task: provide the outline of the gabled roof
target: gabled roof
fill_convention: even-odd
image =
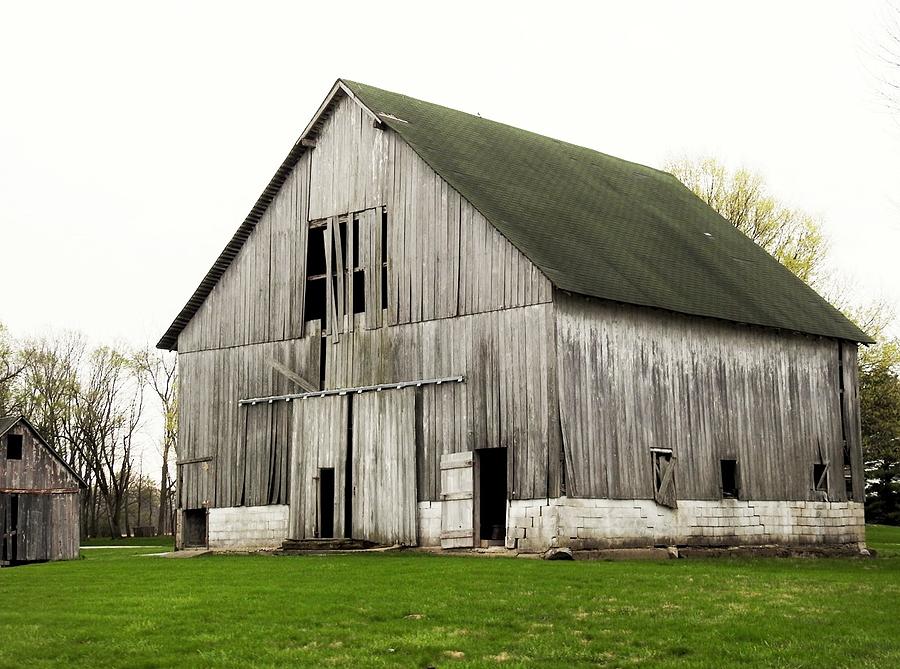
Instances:
[[[476,116],[348,80],[339,80],[255,207],[266,207],[287,175],[279,176],[294,154],[293,163],[335,95],[341,93],[356,98],[373,117],[399,134],[433,169],[477,209],[561,290],[615,301],[728,320],[868,343],[874,341],[829,303],[707,205],[670,174]],[[175,348],[177,337],[248,236],[248,218],[159,344],[161,348]]]
[[[17,415],[9,415],[11,416],[0,417],[0,440],[14,426],[21,422],[25,424],[37,438],[48,452],[74,477],[81,488],[87,488],[86,484],[80,476],[43,437],[35,427],[25,416]]]

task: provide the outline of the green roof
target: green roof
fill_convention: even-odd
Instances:
[[[668,173],[486,119],[352,81],[342,80],[361,102],[404,139],[441,176],[488,219],[560,289],[609,300],[868,343],[873,341],[835,308]]]

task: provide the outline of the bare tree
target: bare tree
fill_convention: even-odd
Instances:
[[[895,115],[900,117],[900,3],[887,1],[881,23],[883,31],[875,50],[875,65],[881,90],[889,110]]]
[[[171,354],[163,353],[147,347],[135,354],[135,364],[142,374],[142,378],[159,400],[164,421],[164,431],[162,439],[162,460],[160,482],[160,500],[157,524],[157,530],[160,534],[172,532],[171,515],[174,498],[174,482],[171,476],[169,466],[170,457],[176,457],[178,425],[177,357]]]
[[[79,391],[73,398],[73,423],[75,427],[73,443],[92,470],[95,485],[105,507],[110,535],[116,538],[122,534],[122,515],[133,473],[133,452],[143,410],[143,385],[128,358],[114,349],[102,346],[91,353]]]
[[[733,225],[773,256],[800,278],[814,287],[823,282],[828,245],[820,223],[814,216],[797,209],[786,206],[769,193],[763,177],[758,173],[743,169],[730,171],[714,157],[687,158],[671,161],[664,167]]]
[[[0,323],[0,415],[5,415],[16,412],[21,412],[17,401],[15,383],[16,379],[21,373],[24,366],[20,353],[15,346],[5,327]]]

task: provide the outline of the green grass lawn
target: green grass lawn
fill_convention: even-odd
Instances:
[[[724,559],[647,562],[548,562],[539,560],[434,556],[395,553],[318,557],[219,556],[189,559],[139,557],[148,549],[90,550],[82,560],[0,570],[0,666],[229,666],[338,666],[733,667],[900,667],[900,528],[872,527],[870,537],[878,559]]]

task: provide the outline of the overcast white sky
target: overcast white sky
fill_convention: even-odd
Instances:
[[[313,12],[298,3],[255,3],[240,8],[218,3],[9,3],[0,5],[0,239],[5,251],[0,286],[0,320],[21,336],[51,327],[80,329],[98,340],[157,341],[247,212],[336,77],[344,76],[486,116],[653,166],[674,155],[708,153],[762,170],[777,196],[824,216],[836,266],[868,292],[888,294],[900,304],[900,128],[878,97],[869,54],[882,38],[883,3],[820,2],[652,2],[533,5],[453,2],[439,11],[427,3],[320,3]]]
[[[746,2],[442,3],[287,3],[255,2],[236,7],[220,2],[80,3],[0,2],[0,243],[3,247],[0,318],[17,336],[54,328],[79,329],[96,341],[156,342],[235,230],[337,77],[343,76],[471,112],[656,167],[678,154],[709,154],[762,171],[778,197],[824,217],[835,266],[865,294],[886,294],[900,307],[900,123],[888,113],[871,72],[887,6],[881,2]]]

